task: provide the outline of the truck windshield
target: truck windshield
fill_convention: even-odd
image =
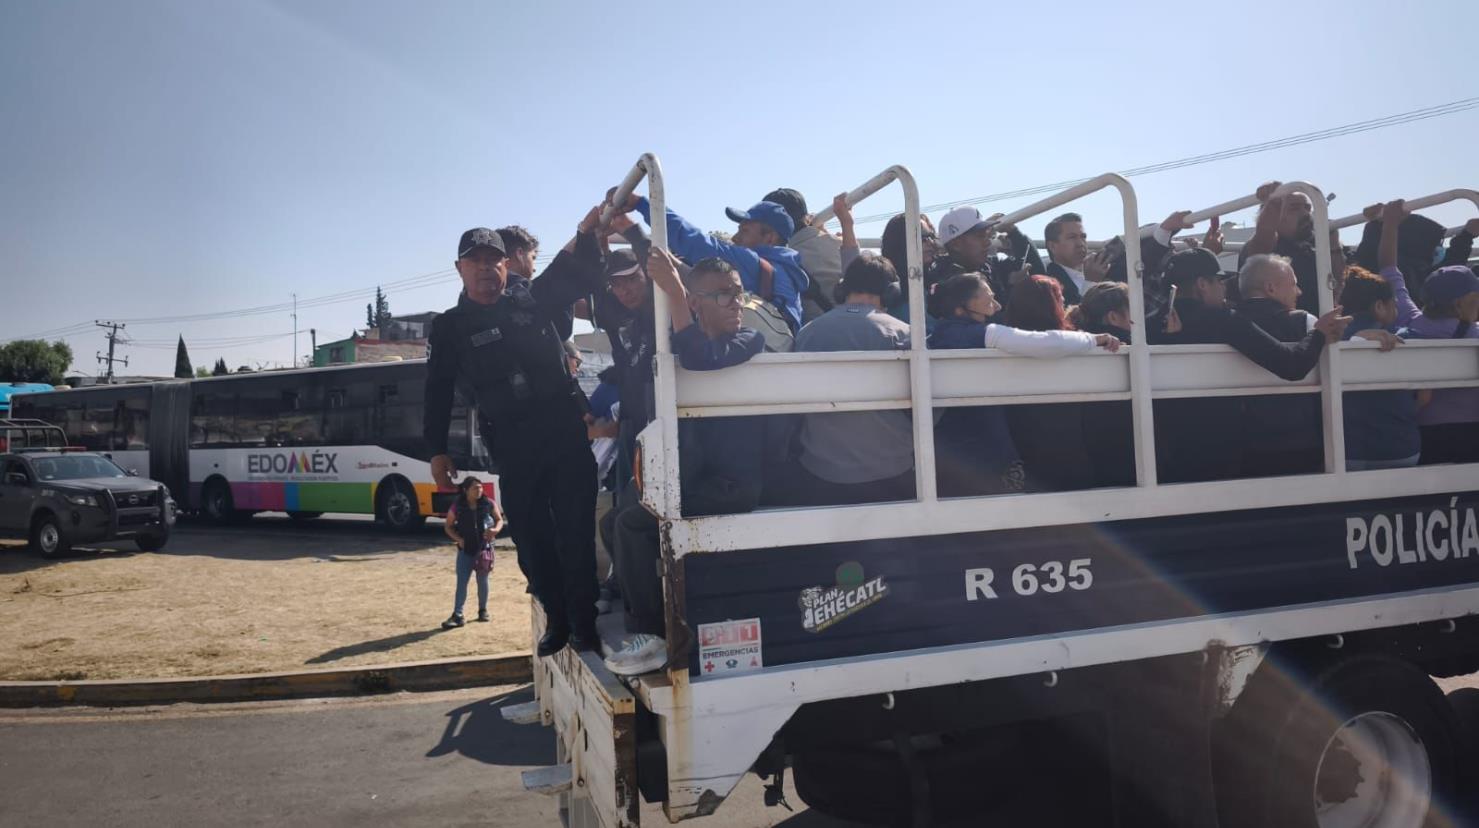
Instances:
[[[122,469],[107,459],[99,456],[78,455],[65,457],[38,459],[34,461],[35,469],[40,480],[46,481],[97,478],[122,478],[128,476]]]

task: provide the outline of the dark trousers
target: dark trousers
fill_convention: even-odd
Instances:
[[[829,506],[912,500],[916,498],[915,470],[911,469],[895,477],[859,483],[838,483],[819,478],[797,460],[786,466],[784,474],[768,476],[764,502],[770,505],[793,506]]]
[[[661,574],[659,521],[640,504],[627,507],[618,514],[614,526],[616,545],[615,569],[624,601],[626,629],[629,634],[643,633],[660,636],[665,636],[665,614]]]
[[[598,590],[595,574],[595,507],[597,482],[594,458],[587,444],[575,440],[566,445],[555,445],[532,460],[500,463],[501,498],[520,563],[535,597],[539,600],[553,626],[567,622],[575,631],[588,631],[594,628],[595,606]]]
[[[1430,425],[1420,427],[1421,448],[1420,465],[1426,465],[1445,463],[1466,463],[1479,462],[1479,422]]]

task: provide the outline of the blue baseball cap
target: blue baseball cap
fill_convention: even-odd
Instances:
[[[738,223],[753,221],[762,223],[776,231],[783,244],[789,240],[796,230],[793,220],[782,205],[768,201],[763,201],[754,205],[747,211],[742,211],[736,208],[727,208],[726,213],[729,218]]]

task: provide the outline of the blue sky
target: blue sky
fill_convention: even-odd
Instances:
[[[301,310],[299,353],[307,353],[309,327],[326,343],[363,326],[366,295],[380,284],[450,269],[457,235],[468,226],[524,223],[553,251],[642,151],[657,152],[666,168],[670,204],[702,227],[730,229],[721,208],[748,204],[777,185],[801,189],[815,209],[893,162],[911,166],[930,204],[1194,155],[1470,97],[1476,94],[1470,3],[1447,0],[1396,6],[1386,2],[1104,3],[714,3],[263,2],[9,0],[0,9],[0,282],[0,340],[102,318],[140,319],[217,312],[358,291],[349,301]],[[1477,184],[1473,152],[1479,109],[1444,118],[1135,179],[1143,222],[1244,194],[1262,180],[1303,178],[1338,194],[1337,215],[1377,200]],[[171,373],[174,337],[183,333],[195,363],[272,364],[292,359],[291,336],[232,347],[227,340],[292,332],[289,315],[275,313],[183,323],[130,324],[129,373]],[[451,276],[413,290],[388,290],[393,312],[445,309],[458,290]],[[1077,204],[1095,238],[1116,233],[1116,199],[1105,193]],[[104,338],[93,330],[67,337],[88,373]],[[901,203],[891,192],[863,205],[859,214],[883,212]],[[1453,225],[1473,209],[1456,206],[1430,214]],[[982,205],[987,213],[1022,204]]]

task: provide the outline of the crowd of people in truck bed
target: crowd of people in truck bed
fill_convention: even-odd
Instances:
[[[630,641],[607,662],[619,674],[657,669],[665,655],[657,520],[636,501],[636,436],[653,417],[654,290],[668,296],[673,352],[685,370],[724,371],[766,351],[904,350],[921,334],[931,349],[989,349],[1046,359],[1119,348],[1126,344],[1226,344],[1279,379],[1304,379],[1330,344],[1359,336],[1390,351],[1413,339],[1479,338],[1479,276],[1468,263],[1479,220],[1471,221],[1445,244],[1445,228],[1395,202],[1369,207],[1361,244],[1350,250],[1331,237],[1333,309],[1319,314],[1317,256],[1310,200],[1304,194],[1276,195],[1278,181],[1261,186],[1255,234],[1241,247],[1238,272],[1224,272],[1218,257],[1225,245],[1215,221],[1206,235],[1176,243],[1190,212],[1175,212],[1137,240],[1115,239],[1092,253],[1082,217],[1064,212],[1045,226],[1046,259],[1024,233],[968,206],[950,210],[936,223],[921,215],[926,331],[910,330],[904,215],[886,223],[877,253],[860,249],[845,196],[832,200],[840,234],[815,223],[802,194],[778,188],[747,210],[729,209],[733,232],[705,232],[672,211],[655,218],[646,199],[634,195],[597,228],[606,290],[576,308],[609,336],[614,365],[603,374],[588,421],[590,437],[608,447],[602,473],[616,503],[600,524],[600,534],[614,561],[610,590],[624,597]],[[765,506],[835,505],[913,499],[915,483],[911,412],[889,409],[758,417],[692,418],[679,421],[681,507],[685,516],[741,513]],[[937,410],[934,426],[937,487],[942,498],[1134,485],[1136,477],[1129,401],[953,407]],[[1320,395],[1280,394],[1156,400],[1154,412],[1157,479],[1170,483],[1320,472],[1324,468]],[[1363,470],[1479,460],[1479,388],[1346,392],[1344,403],[1346,468]],[[1124,245],[1140,244],[1147,331],[1133,330]],[[537,241],[520,227],[501,229],[511,271],[532,275]],[[666,222],[669,252],[654,248],[633,215]],[[631,245],[609,247],[617,234]]]

